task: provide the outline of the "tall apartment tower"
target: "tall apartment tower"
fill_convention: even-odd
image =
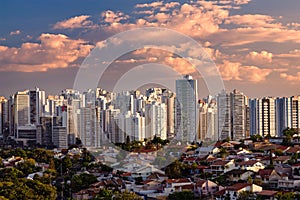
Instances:
[[[39,119],[42,115],[43,117],[43,113],[45,102],[45,91],[40,90],[39,88],[34,89],[36,90],[31,90],[29,91],[30,101],[30,124],[34,124],[35,125],[39,124]]]
[[[271,97],[267,97],[265,98],[259,99],[257,105],[257,134],[259,134],[264,137],[269,135],[272,136],[272,137],[277,135],[276,132],[276,114],[275,103],[275,99]]]
[[[146,112],[145,116],[146,124],[146,138],[152,139],[155,136],[159,137],[162,139],[167,139],[167,108],[166,104],[162,103],[162,104],[156,102],[155,104],[154,102],[151,104],[147,104],[146,107]]]
[[[21,143],[24,145],[28,145],[29,143],[30,142],[35,143],[36,141],[36,129],[35,125],[31,124],[30,111],[30,98],[29,91],[27,90],[25,91],[16,93],[14,99],[14,107],[13,105],[14,111],[14,116],[13,114],[14,120],[13,118],[14,124],[14,136],[16,141]]]
[[[0,97],[0,134],[4,134],[8,135],[9,131],[9,107],[8,100],[4,97]]]
[[[172,135],[174,135],[175,119],[175,94],[169,91],[167,91],[163,93],[163,97],[162,102],[166,104],[167,106],[167,134],[171,136]]]
[[[291,98],[291,128],[293,128],[297,130],[299,135],[300,131],[300,96],[294,96],[292,97]]]
[[[198,123],[197,117],[198,113],[197,108],[197,102],[198,98],[197,91],[197,80],[193,79],[193,77],[189,75],[185,75],[182,80],[176,80],[176,132],[176,136],[179,141],[186,142],[192,142],[196,140],[197,128],[198,128],[197,121]]]
[[[231,118],[231,99],[230,94],[227,94],[226,91],[221,91],[217,96],[218,115],[218,127],[219,139],[222,140],[223,140],[227,138],[232,138],[231,133],[232,133]]]
[[[283,97],[279,98],[276,98],[275,105],[276,103],[276,131],[278,136],[282,136],[283,132],[283,130],[289,127],[290,129],[292,126],[292,98],[288,97]]]
[[[245,139],[245,138],[250,136],[249,127],[249,122],[248,111],[249,113],[248,106],[248,97],[243,94],[243,93],[236,90],[234,90],[231,94],[231,104],[232,130],[232,139],[236,140]]]

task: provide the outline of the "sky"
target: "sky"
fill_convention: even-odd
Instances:
[[[199,43],[214,62],[224,82],[226,90],[231,91],[236,88],[250,97],[277,96],[287,96],[300,95],[300,18],[299,14],[300,6],[300,0],[223,0],[189,1],[165,1],[113,0],[109,1],[93,0],[31,0],[27,1],[19,0],[1,0],[0,5],[0,95],[8,96],[22,90],[37,87],[41,88],[49,94],[55,94],[66,88],[72,88],[78,69],[94,48],[98,47],[102,41],[118,33],[136,28],[153,27],[167,28],[178,32],[190,37]],[[122,56],[112,63],[104,79],[99,86],[109,90],[111,85],[110,80],[120,77],[120,72],[124,73],[124,69],[154,62],[170,66],[181,74],[192,73],[190,66],[185,60],[172,52],[153,49],[140,49]],[[206,96],[208,92],[204,82],[200,81],[199,96]],[[180,48],[189,48],[183,44]],[[161,71],[156,69],[155,74]]]

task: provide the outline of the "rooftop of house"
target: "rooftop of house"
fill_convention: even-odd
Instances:
[[[231,186],[227,187],[227,190],[238,191],[244,188],[252,185],[253,184],[245,183],[237,183]]]

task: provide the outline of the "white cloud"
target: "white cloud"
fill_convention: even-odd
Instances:
[[[21,31],[19,30],[14,31],[10,32],[11,37],[13,35],[17,35],[21,34]]]
[[[64,68],[68,67],[74,63],[78,58],[87,56],[93,46],[87,45],[86,41],[78,39],[76,40],[71,39],[64,35],[60,34],[51,34],[45,33],[40,35],[39,39],[41,43],[23,43],[20,48],[14,47],[0,46],[0,60],[1,66],[0,71],[20,71],[24,72],[45,71],[52,68]]]
[[[86,28],[95,28],[95,26],[92,21],[88,20],[91,17],[88,15],[82,15],[80,16],[76,16],[66,20],[59,22],[58,22],[52,27],[55,29],[69,29]]]

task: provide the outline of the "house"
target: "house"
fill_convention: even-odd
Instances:
[[[291,156],[278,156],[278,157],[274,159],[274,163],[279,164],[284,164],[288,162],[290,159],[291,161]]]
[[[215,146],[210,146],[206,147],[200,147],[195,150],[196,155],[197,154],[201,157],[208,155],[214,155],[218,153],[219,153],[219,148]]]
[[[298,146],[294,146],[296,147],[290,147],[285,151],[284,152],[285,155],[293,155],[297,153],[300,153],[300,147]]]
[[[269,190],[262,190],[262,191],[257,193],[257,197],[265,200],[275,200],[275,196],[278,192],[277,191]]]
[[[263,188],[255,184],[242,183],[238,183],[236,184],[235,184],[226,188],[215,194],[216,198],[216,200],[221,200],[228,199],[228,198],[232,200],[237,200],[238,198],[239,193],[244,192],[242,191],[247,191],[255,193],[261,192]]]
[[[192,185],[191,184],[193,183],[190,179],[186,178],[180,178],[178,179],[167,179],[166,181],[166,185],[164,189],[164,193],[170,194],[171,193],[175,192],[175,188],[176,186],[178,191],[178,186]]]
[[[292,175],[295,176],[299,176],[300,178],[300,163],[295,163],[297,164],[292,165]]]
[[[247,161],[243,161],[236,164],[239,169],[251,170],[252,171],[257,172],[261,169],[264,169],[265,168],[264,164],[256,160],[245,160]]]
[[[143,185],[136,185],[133,189],[134,192],[142,195],[145,195],[153,193],[158,192],[161,190],[162,186],[162,182],[155,180],[146,180],[140,183]]]
[[[220,188],[217,184],[209,180],[198,180],[197,182],[196,180],[195,191],[195,195],[201,197],[201,196],[205,196],[213,194],[219,191],[220,190],[224,189],[221,185]]]
[[[221,160],[217,160],[210,165],[211,167],[211,172],[213,175],[215,177],[221,174],[225,173],[234,169],[235,169],[235,165],[234,160],[225,161]]]
[[[237,182],[241,180],[246,181],[247,181],[249,177],[250,177],[255,173],[253,172],[248,170],[238,169],[234,169],[226,173],[227,180],[234,182]]]
[[[222,147],[228,150],[234,149],[234,144],[233,144],[229,142],[225,142],[221,144],[221,148]]]
[[[279,175],[286,175],[291,176],[292,174],[292,166],[291,166],[288,164],[282,164],[278,165],[275,165],[274,168]]]
[[[282,189],[291,190],[296,190],[296,191],[300,189],[300,179],[296,179],[290,178],[287,176],[283,176],[282,179],[278,180],[278,188]]]
[[[256,174],[256,178],[262,180],[263,184],[265,184],[272,188],[277,188],[279,178],[280,180],[281,178],[281,176],[273,169],[261,169],[260,171],[259,169],[257,176]]]

